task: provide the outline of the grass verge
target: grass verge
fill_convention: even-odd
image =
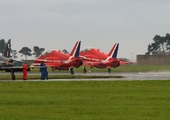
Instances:
[[[170,65],[127,65],[123,66],[120,66],[116,68],[111,68],[112,70],[112,72],[147,72],[152,71],[156,72],[161,71],[170,71]],[[108,70],[106,67],[105,69],[95,68],[91,69],[88,65],[87,68],[86,66],[87,72],[108,72]],[[82,66],[78,68],[74,68],[75,73],[79,72],[81,73],[83,72],[83,68]],[[33,69],[31,69],[31,72],[37,72],[40,70],[37,68]],[[68,72],[69,74],[69,71],[68,70],[64,71],[60,71],[56,70],[56,72]],[[48,68],[48,71],[51,71],[51,68]]]
[[[57,82],[0,82],[0,112],[0,119],[3,120],[53,120],[59,119],[57,120],[169,120],[170,118],[169,109],[170,111],[170,93],[169,95],[170,87],[170,81],[163,81],[156,81],[79,81]]]

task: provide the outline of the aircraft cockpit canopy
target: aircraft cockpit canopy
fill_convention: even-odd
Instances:
[[[100,51],[101,50],[91,47],[87,47],[81,50],[83,51],[80,52],[84,52],[89,51],[93,49]]]
[[[84,52],[92,50],[91,49],[91,47],[87,47],[81,50],[81,52]]]
[[[53,51],[55,50],[48,50],[44,51],[41,55],[43,55],[43,56],[48,54],[52,52]]]

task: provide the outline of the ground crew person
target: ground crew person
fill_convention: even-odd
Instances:
[[[48,81],[48,76],[47,67],[45,63],[44,62],[43,60],[40,65],[41,79],[41,80],[45,80],[45,77]]]
[[[27,63],[24,63],[23,66],[23,80],[26,80],[27,78],[27,70],[28,68]]]
[[[47,66],[45,69],[45,79],[49,80],[48,79],[48,75]]]

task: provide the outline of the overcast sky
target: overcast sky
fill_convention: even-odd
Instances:
[[[126,58],[136,60],[136,55],[140,54],[144,54],[147,52],[147,48],[150,43],[153,43],[153,38],[156,34],[159,35],[164,36],[169,33],[170,27],[170,0],[0,0],[0,39],[5,39],[6,41],[11,38],[12,42],[12,48],[18,51],[23,47],[29,46],[32,50],[33,46],[38,46],[46,49],[55,49],[59,50],[66,49],[70,52],[76,41],[80,40],[82,41],[81,48],[82,49],[88,46],[91,47],[95,47],[106,53],[110,52],[109,51],[116,42],[120,43],[118,57],[121,58]]]

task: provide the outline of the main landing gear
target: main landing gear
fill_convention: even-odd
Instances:
[[[70,71],[71,75],[74,75],[74,71],[73,68],[70,68]]]
[[[83,73],[86,73],[87,72],[86,67],[83,67]]]
[[[16,76],[15,78],[14,70],[12,69],[11,69],[11,76],[12,80],[15,80]]]
[[[108,68],[108,73],[111,73],[111,68]]]

